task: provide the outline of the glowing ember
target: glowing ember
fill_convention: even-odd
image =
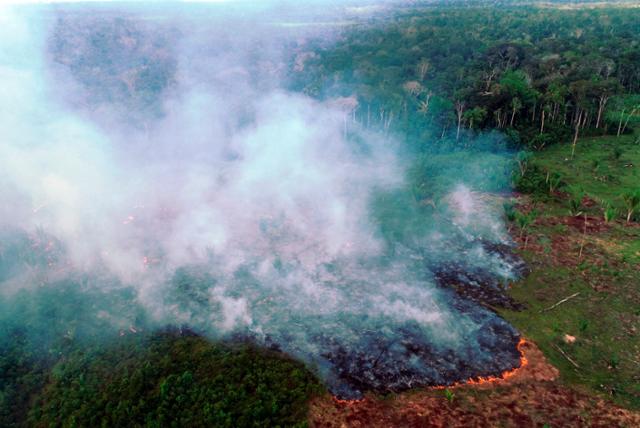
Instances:
[[[504,382],[511,378],[519,371],[529,364],[525,355],[524,348],[526,341],[524,338],[520,338],[517,348],[520,355],[520,366],[504,372],[498,376],[492,376],[472,378],[462,382],[457,382],[450,385],[441,385],[429,387],[429,389],[438,390],[450,389],[470,385],[484,385],[494,383],[499,383]],[[334,402],[343,406],[354,406],[365,402],[367,398],[353,399],[341,399],[333,395]]]
[[[462,382],[457,382],[451,385],[440,385],[431,388],[433,389],[448,389],[468,385],[480,385],[490,383],[502,382],[514,376],[517,372],[528,364],[528,361],[525,355],[523,348],[526,343],[525,339],[520,338],[517,348],[520,354],[520,366],[503,372],[500,376],[492,376],[472,378]]]
[[[356,399],[348,400],[350,399],[342,399],[338,398],[334,395],[333,398],[334,402],[340,405],[347,406],[352,406],[358,404],[366,402],[366,398]]]

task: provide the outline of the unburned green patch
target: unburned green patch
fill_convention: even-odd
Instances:
[[[106,348],[79,351],[60,361],[52,370],[48,384],[38,398],[30,413],[30,425],[35,426],[230,426],[305,426],[308,398],[322,390],[316,379],[300,364],[278,354],[259,350],[246,346],[228,346],[212,343],[201,337],[162,333],[150,335],[131,335]]]

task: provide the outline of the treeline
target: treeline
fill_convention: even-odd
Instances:
[[[515,145],[539,149],[552,142],[567,141],[586,133],[626,133],[640,121],[640,10],[619,8],[568,10],[541,7],[467,8],[427,8],[401,12],[393,17],[349,28],[335,45],[310,52],[302,52],[294,59],[298,72],[292,75],[292,88],[320,98],[339,100],[350,121],[366,126],[402,133],[410,141],[419,145],[435,139],[464,140],[465,136],[487,128],[501,128]]]

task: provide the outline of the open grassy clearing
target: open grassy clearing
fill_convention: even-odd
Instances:
[[[538,213],[534,222],[519,236],[518,226],[513,226],[523,255],[531,269],[531,274],[525,279],[513,285],[510,294],[528,306],[524,311],[503,313],[525,336],[535,341],[554,365],[560,369],[561,381],[584,390],[591,390],[623,406],[635,409],[640,408],[640,228],[636,212],[628,225],[622,194],[640,189],[640,147],[635,136],[618,137],[585,138],[579,141],[572,160],[570,145],[556,145],[536,154],[531,161],[530,174],[560,173],[563,184],[549,196],[543,192],[518,198],[518,209],[524,212],[534,210]],[[584,189],[585,195],[577,211],[569,205],[576,188]],[[605,222],[604,211],[608,202],[617,211],[614,219]],[[553,306],[567,297],[565,302]]]

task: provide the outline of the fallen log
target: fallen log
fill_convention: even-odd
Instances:
[[[572,295],[565,298],[559,301],[553,305],[547,308],[540,310],[539,313],[542,313],[553,309],[561,304],[566,302],[571,299],[574,298],[580,294],[580,292],[577,292]]]

